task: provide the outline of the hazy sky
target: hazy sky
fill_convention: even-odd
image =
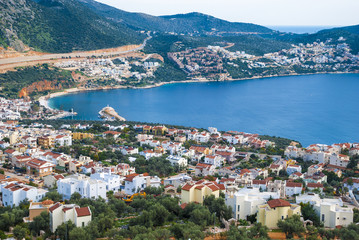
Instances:
[[[153,15],[166,15],[191,12],[200,12],[212,15],[216,17],[231,21],[246,22],[269,26],[281,25],[286,26],[292,25],[311,26],[339,26],[359,24],[359,0],[96,0],[98,1],[131,12],[141,12]]]

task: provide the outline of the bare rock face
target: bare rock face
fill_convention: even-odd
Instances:
[[[0,38],[10,47],[17,51],[22,52],[26,49],[25,44],[19,38],[18,33],[16,29],[15,23],[21,21],[25,23],[29,21],[34,18],[35,14],[30,8],[26,0],[4,0],[0,2]]]

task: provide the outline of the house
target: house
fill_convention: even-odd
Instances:
[[[308,183],[307,186],[306,186],[309,191],[312,191],[317,189],[318,190],[322,193],[324,188],[323,184],[319,183]]]
[[[223,184],[217,184],[216,182],[212,182],[204,180],[200,180],[202,181],[194,182],[188,182],[182,187],[181,194],[181,203],[187,203],[194,202],[202,204],[205,197],[207,196],[214,195],[217,199],[219,196],[220,192],[225,190],[225,188]]]
[[[168,132],[168,128],[164,126],[156,126],[152,128],[152,133],[155,135],[165,135],[166,132]]]
[[[293,173],[288,177],[293,180],[300,179],[301,179],[305,176],[301,173],[299,172],[295,172]]]
[[[266,191],[267,189],[268,180],[258,180],[254,179],[253,181],[252,179],[252,187],[255,188],[259,189],[261,191]]]
[[[297,172],[301,173],[302,169],[301,166],[297,165],[289,165],[286,170],[288,175],[290,175],[296,172]]]
[[[282,170],[284,168],[283,165],[279,164],[271,164],[269,168],[270,168],[270,170],[278,176],[281,169]]]
[[[121,152],[123,155],[127,155],[138,154],[138,148],[128,147],[121,147],[120,150],[121,148]]]
[[[131,167],[129,164],[125,163],[119,163],[116,167],[117,173],[121,176],[125,176],[130,174],[135,173],[135,167]]]
[[[187,159],[180,156],[175,156],[171,155],[166,158],[172,165],[176,165],[180,167],[187,167],[188,163],[188,160]]]
[[[37,159],[32,159],[25,164],[26,166],[26,168],[27,174],[32,175],[39,177],[43,177],[52,174],[53,171],[56,166],[56,165],[49,162]]]
[[[176,188],[185,184],[186,182],[191,181],[192,181],[192,178],[186,174],[180,174],[180,175],[169,177],[165,179],[164,180],[163,184],[164,186],[171,185],[175,187]]]
[[[222,166],[224,162],[224,158],[221,157],[217,155],[206,155],[204,161],[204,163],[208,164],[213,165],[217,168],[218,166],[218,168]]]
[[[30,202],[29,209],[29,217],[24,218],[24,221],[27,222],[32,222],[35,217],[40,216],[41,213],[44,212],[49,212],[49,208],[55,203],[51,200],[45,200],[41,202]]]
[[[94,134],[92,133],[87,133],[77,132],[73,132],[72,134],[72,138],[76,140],[80,140],[88,138],[92,139],[93,137],[94,139]]]
[[[53,147],[55,143],[54,138],[55,137],[49,136],[41,136],[43,137],[38,137],[37,140],[38,145],[43,147],[45,148],[49,148]]]
[[[293,182],[291,181],[287,181],[285,187],[285,195],[290,197],[291,196],[298,194],[301,194],[303,186],[302,187],[302,183]]]
[[[146,159],[147,160],[148,160],[153,157],[159,157],[163,155],[161,153],[157,153],[150,149],[149,150],[145,150],[139,153],[141,155],[145,157]]]
[[[301,213],[301,208],[300,206],[295,204],[291,204],[287,201],[280,199],[274,199],[268,201],[267,204],[261,205],[257,208],[259,208],[257,216],[257,222],[261,223],[262,225],[266,226],[270,229],[272,229],[277,228],[277,224],[279,220],[283,220],[296,214],[300,215]]]
[[[57,135],[54,139],[54,144],[57,146],[71,146],[72,144],[72,136],[70,135]]]
[[[324,169],[324,165],[325,167],[324,163],[319,163],[321,164],[310,165],[312,166],[308,167],[307,174],[309,175],[313,175],[317,173],[322,172]]]
[[[56,186],[58,180],[63,179],[64,179],[64,176],[61,174],[50,174],[52,175],[48,175],[43,178],[44,179],[44,183],[45,187],[50,188],[52,188]]]
[[[58,226],[70,220],[71,222],[75,224],[76,227],[84,227],[88,225],[92,218],[92,214],[90,208],[88,207],[80,207],[74,204],[72,204],[64,205],[60,203],[56,203],[49,208],[50,218],[50,231],[55,232]]]
[[[215,170],[216,170],[214,165],[206,164],[202,163],[198,163],[195,168],[195,175],[198,176],[206,176],[210,175],[213,176],[215,172]]]
[[[9,207],[18,206],[22,201],[27,200],[37,202],[44,198],[47,191],[42,189],[38,189],[38,188],[26,185],[21,183],[15,182],[16,183],[11,183],[6,186],[2,188],[2,200],[3,206],[11,206]]]
[[[239,190],[234,192],[227,192],[225,197],[226,205],[232,208],[233,217],[237,220],[243,219],[246,220],[247,216],[255,214],[258,212],[258,206],[266,203],[270,198],[275,198],[273,199],[279,198],[279,194],[272,192],[260,192],[258,188],[243,188]]]
[[[125,179],[124,178],[125,184],[125,193],[129,195],[140,192],[141,191],[148,186],[150,186],[150,177],[148,174],[148,173],[141,174],[133,173],[134,174],[127,175]]]
[[[83,175],[73,175],[67,178],[58,180],[57,183],[57,189],[58,193],[63,195],[63,199],[70,199],[73,193],[77,192],[84,198],[98,199],[99,198],[107,199],[106,192],[106,184],[104,181],[91,179]]]
[[[104,138],[112,136],[114,139],[117,139],[119,136],[120,138],[121,132],[113,131],[106,131],[102,134],[103,138]]]
[[[121,184],[121,177],[118,175],[113,175],[110,173],[100,172],[102,173],[97,173],[91,174],[90,178],[94,180],[101,180],[106,183],[106,191],[111,191],[116,192],[120,190]]]
[[[342,227],[346,227],[353,222],[354,213],[352,208],[344,207],[343,202],[341,198],[326,198],[322,199],[316,194],[308,194],[300,196],[296,197],[296,203],[309,203],[314,206],[314,210],[319,217],[322,224],[323,223],[324,227],[331,228]]]
[[[342,167],[347,167],[350,161],[350,157],[348,155],[338,154],[333,153],[333,154],[330,155],[329,161],[330,165],[332,165]]]

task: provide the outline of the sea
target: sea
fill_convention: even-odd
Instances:
[[[109,105],[129,121],[135,121],[170,124],[201,128],[216,127],[220,130],[229,130],[283,137],[299,141],[305,146],[316,143],[329,144],[344,142],[359,142],[359,74],[318,74],[312,75],[277,77],[248,80],[201,83],[176,83],[148,89],[125,89],[90,91],[60,96],[49,100],[49,105],[55,108],[67,110],[72,108],[79,114],[73,119],[90,120],[99,120],[98,113],[102,108]]]
[[[309,34],[315,33],[321,30],[333,28],[339,26],[266,26],[269,28],[277,31],[284,32],[299,34],[304,34],[308,33]]]

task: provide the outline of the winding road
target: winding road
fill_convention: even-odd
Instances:
[[[141,45],[128,45],[115,48],[103,49],[90,51],[78,52],[67,53],[53,54],[47,54],[28,56],[9,58],[0,59],[0,69],[4,69],[17,67],[30,64],[28,63],[36,63],[50,61],[58,60],[66,58],[82,58],[94,56],[108,56],[113,55],[124,54],[133,52],[141,50],[146,46],[148,39],[149,41],[152,37],[149,32]]]

